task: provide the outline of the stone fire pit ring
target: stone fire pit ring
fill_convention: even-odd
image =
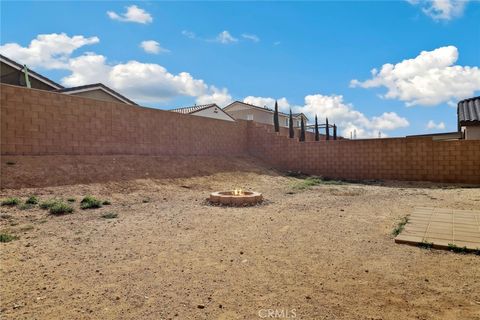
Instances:
[[[247,191],[242,191],[242,193],[237,195],[235,191],[221,191],[219,192],[214,192],[210,194],[208,201],[213,204],[223,205],[230,206],[251,206],[262,203],[263,199],[263,195],[259,192]]]

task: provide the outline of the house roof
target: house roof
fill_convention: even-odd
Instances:
[[[224,109],[225,110],[231,106],[236,103],[240,103],[260,110],[272,113],[274,112],[274,110],[267,107],[260,107],[255,105],[240,101],[237,100],[226,106]],[[292,113],[293,118],[294,117],[298,117],[303,116],[308,120],[308,116],[307,118],[306,115],[302,113]],[[289,115],[289,114],[279,111],[278,113],[281,115],[283,115],[288,117]]]
[[[209,108],[213,106],[217,106],[218,107],[215,103],[211,104],[197,105],[191,106],[178,108],[170,110],[170,111],[184,114],[189,114],[203,110]]]
[[[235,121],[235,119],[216,104],[214,103],[213,103],[211,104],[197,105],[179,108],[168,110],[170,111],[179,113],[184,114],[193,114],[200,111],[213,107],[217,107],[220,111],[224,113],[233,120]]]
[[[457,108],[458,122],[463,125],[470,124],[480,124],[480,96],[466,99],[459,102]]]
[[[27,67],[28,71],[30,77],[34,78],[51,87],[57,92],[62,93],[68,94],[72,94],[80,92],[85,92],[95,90],[101,90],[111,95],[121,101],[125,103],[133,105],[137,105],[137,104],[119,93],[101,83],[98,83],[80,86],[68,88],[66,88],[61,85],[34,71]],[[0,54],[0,61],[18,70],[23,70],[24,66],[13,60],[5,56]]]
[[[96,90],[101,90],[107,93],[121,101],[125,103],[133,105],[137,105],[136,103],[117,92],[101,83],[94,83],[96,84],[91,84],[80,86],[68,88],[63,88],[55,91],[66,94],[72,94],[82,92],[86,92]]]
[[[460,139],[461,137],[461,133],[456,131],[455,132],[451,132],[433,133],[424,134],[414,135],[407,135],[406,138],[410,138],[429,137],[443,137],[441,136],[447,137],[451,137],[456,139]]]
[[[36,72],[31,69],[27,67],[29,75],[30,76],[53,88],[54,89],[62,89],[65,88],[61,85]],[[15,61],[10,59],[5,56],[0,54],[0,61],[18,70],[23,70],[24,66],[20,64]]]

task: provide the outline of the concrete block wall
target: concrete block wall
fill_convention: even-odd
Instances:
[[[300,142],[296,139],[290,139],[281,133],[274,133],[268,125],[249,123],[249,150],[250,154],[267,162],[279,169],[297,171],[333,178],[344,179],[370,179],[476,183],[480,183],[480,140],[473,140],[437,141],[427,138],[395,138],[360,140],[312,141]]]
[[[0,85],[1,101],[1,153],[5,155],[49,155],[54,154],[77,155],[125,154],[148,155],[238,155],[247,153],[247,126],[245,121],[232,122],[181,114],[155,109],[128,105],[120,103],[108,102],[44,91],[6,85]]]
[[[315,135],[313,131],[306,131],[305,134],[305,141],[315,141]],[[281,127],[280,126],[279,134],[283,136],[288,137],[289,135],[289,128]],[[326,133],[324,128],[321,128],[319,134],[319,140],[326,140]],[[264,126],[268,132],[274,132],[274,126],[272,125],[262,124],[258,124]],[[295,139],[300,137],[300,132],[301,132],[300,128],[294,128],[294,135]],[[330,139],[333,140],[333,130],[334,129],[330,128]],[[344,138],[338,137],[336,138],[340,139]]]
[[[417,180],[426,181],[480,183],[480,140],[436,141],[426,138],[405,138],[358,140],[314,141],[314,134],[308,134],[306,143],[288,137],[288,129],[278,133],[273,132],[273,126],[244,121],[230,122],[111,102],[107,102],[20,87],[0,85],[1,103],[1,155],[116,155],[156,155],[183,156],[196,155],[219,156],[252,155],[281,170],[296,170],[333,178],[352,179]]]

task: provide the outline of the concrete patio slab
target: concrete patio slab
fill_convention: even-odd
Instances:
[[[428,207],[414,208],[414,212],[409,216],[408,221],[403,230],[395,239],[395,243],[401,243],[413,245],[418,245],[423,243],[427,243],[438,249],[448,249],[449,245],[453,245],[470,250],[480,250],[480,211],[470,210],[462,210]]]

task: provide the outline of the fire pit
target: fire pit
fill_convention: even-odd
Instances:
[[[231,206],[252,206],[260,203],[263,201],[263,197],[261,193],[250,191],[244,191],[240,189],[236,189],[232,191],[215,192],[211,193],[208,199],[209,203],[215,204]]]

